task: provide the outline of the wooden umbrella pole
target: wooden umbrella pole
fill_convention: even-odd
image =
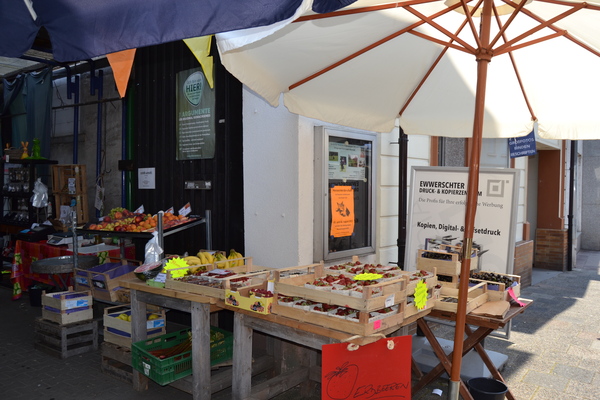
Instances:
[[[488,48],[490,35],[492,0],[484,0],[481,21],[480,33],[481,45],[476,56],[477,66],[477,79],[473,131],[469,165],[464,239],[460,278],[454,344],[452,358],[452,366],[449,387],[448,400],[458,400],[460,385],[460,377],[466,317],[466,311],[468,295],[468,288],[471,260],[475,218],[477,205],[481,148],[482,141],[487,77],[488,67],[492,54]]]

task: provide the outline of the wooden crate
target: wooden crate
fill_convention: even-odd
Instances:
[[[439,296],[440,290],[436,290],[433,286],[432,288],[428,288],[428,297],[426,305],[423,309],[419,310],[411,300],[409,304],[409,297],[407,297],[407,303],[405,307],[404,315],[405,319],[418,315],[420,319],[428,314],[429,314],[434,307]]]
[[[88,207],[86,172],[86,165],[81,165],[72,164],[70,165],[51,165],[52,179],[52,192],[54,196],[55,210],[57,216],[60,216],[60,205],[70,205],[73,197],[77,203],[75,209],[78,223],[88,223],[90,218]],[[72,185],[68,185],[71,181]]]
[[[37,318],[34,323],[35,338],[34,343],[35,348],[53,356],[63,359],[73,356],[93,351],[98,349],[98,336],[97,321],[91,320],[84,321],[63,325],[41,318]]]
[[[271,275],[270,271],[266,270],[258,272],[253,272],[254,268],[252,264],[252,257],[244,257],[245,265],[226,269],[229,271],[235,272],[237,275],[231,277],[220,279],[214,279],[214,286],[209,286],[181,281],[173,278],[173,271],[185,270],[190,268],[183,268],[167,271],[167,276],[165,284],[165,288],[202,295],[218,299],[225,300],[226,290],[232,290],[232,282],[239,278],[247,278],[251,281],[245,287],[258,287],[268,280]],[[205,267],[208,272],[219,269],[218,265],[222,263],[206,264]]]
[[[406,281],[402,275],[397,279],[363,287],[362,297],[357,297],[305,287],[306,283],[311,282],[326,275],[322,263],[281,269],[273,271],[274,275],[274,288],[276,295],[299,297],[321,303],[328,304],[333,304],[367,312],[384,308],[391,305],[403,304],[406,299]],[[373,293],[380,290],[379,294]],[[308,273],[300,273],[306,271]]]
[[[101,372],[118,380],[131,384],[133,381],[133,376],[132,357],[130,348],[127,348],[111,343],[104,341],[101,346]]]
[[[474,286],[473,286],[468,289],[468,295],[466,312],[467,313],[489,301],[489,299],[486,285],[483,282]],[[435,302],[434,309],[453,312],[457,312],[458,305],[457,302],[447,302],[442,300],[449,298],[457,300],[458,298],[458,284],[456,287],[442,286],[439,297]]]
[[[272,306],[272,313],[276,314],[306,323],[314,324],[355,335],[367,336],[387,329],[396,326],[400,326],[404,320],[404,303],[398,304],[398,311],[393,315],[380,319],[369,321],[369,313],[362,311],[357,322],[347,319],[338,318],[330,315],[320,314],[313,311],[294,308],[280,305],[275,301]]]
[[[106,307],[104,310],[103,320],[104,328],[104,341],[115,344],[122,347],[131,348],[131,322],[118,318],[122,314],[130,316],[131,312],[130,305],[116,305],[118,306]],[[147,331],[147,337],[151,338],[162,335],[166,333],[166,320],[165,309],[155,312],[147,312],[147,321],[146,325]],[[156,319],[149,319],[153,314]]]
[[[461,258],[460,254],[461,248],[456,246],[445,245],[441,245],[439,250],[431,250],[418,249],[416,268],[432,272],[437,268],[437,274],[450,275],[460,275],[461,267]],[[477,268],[478,262],[477,250],[474,248],[471,260],[470,269],[472,270]],[[427,254],[433,254],[448,259],[435,259],[426,257]]]
[[[510,301],[511,298],[508,292],[508,289],[504,283],[501,283],[482,279],[470,278],[470,282],[477,282],[475,283],[484,282],[487,286],[487,290],[490,301],[497,301],[501,300]],[[512,287],[514,295],[518,298],[520,296],[521,284],[521,277],[517,275],[498,273],[493,274],[504,276],[517,283],[518,284]],[[487,271],[482,271],[479,273],[487,273]]]
[[[76,289],[86,290],[90,289],[94,298],[102,301],[115,302],[119,301],[119,292],[122,288],[119,281],[134,278],[134,269],[141,264],[139,261],[122,259],[116,260],[111,258],[111,262],[85,269],[75,268],[74,272]]]
[[[55,322],[59,324],[69,324],[81,321],[91,320],[93,317],[93,299],[90,291],[82,291],[78,292],[71,289],[67,291],[54,293],[42,293],[42,318],[49,321]]]
[[[406,278],[407,282],[406,293],[408,297],[413,294],[417,285],[419,281],[423,280],[426,284],[428,289],[432,288],[438,284],[437,273],[437,268],[434,267],[433,271],[424,271],[428,273],[426,276],[417,276],[416,274],[421,271],[401,271],[400,274]]]

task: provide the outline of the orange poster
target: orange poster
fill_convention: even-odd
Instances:
[[[355,220],[354,211],[354,190],[352,186],[333,186],[330,191],[331,203],[331,213],[332,219],[330,231],[330,235],[336,238],[350,236],[354,233]]]

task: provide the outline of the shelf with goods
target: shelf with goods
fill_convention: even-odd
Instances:
[[[11,159],[8,163],[2,160],[2,168],[1,181],[3,204],[2,216],[0,218],[0,224],[10,226],[28,228],[34,223],[38,223],[47,218],[47,213],[45,208],[40,209],[33,206],[31,199],[33,192],[35,183],[37,178],[41,178],[42,183],[48,186],[48,179],[49,173],[47,167],[52,164],[57,164],[57,161],[42,159]]]
[[[205,224],[207,246],[210,248],[212,242],[211,227],[211,211],[206,209],[204,218],[198,215],[190,215],[183,221],[174,226],[165,226],[162,218],[157,218],[157,226],[152,231],[138,232],[129,232],[109,230],[99,230],[89,229],[90,223],[86,224],[81,228],[76,228],[78,235],[84,235],[99,236],[103,238],[114,237],[119,238],[121,250],[124,248],[124,239],[145,239],[150,240],[153,236],[153,231],[157,231],[157,238],[161,249],[164,249],[164,237],[169,236],[184,231],[202,224]],[[164,212],[159,212],[158,215],[162,216]],[[159,256],[164,256],[164,253]]]
[[[55,212],[57,216],[61,216],[61,207],[66,206],[70,206],[73,199],[75,200],[75,208],[78,223],[87,223],[90,218],[88,209],[88,205],[86,175],[86,165],[73,164],[52,165],[52,185],[54,200]]]

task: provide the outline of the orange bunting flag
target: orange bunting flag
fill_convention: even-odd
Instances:
[[[201,66],[210,88],[213,88],[214,84],[213,75],[213,57],[209,55],[210,51],[212,35],[197,37],[196,38],[184,39],[184,41],[197,59]]]
[[[107,54],[107,58],[112,68],[115,82],[121,98],[125,97],[127,86],[131,71],[135,55],[136,49],[130,49],[123,51]]]

